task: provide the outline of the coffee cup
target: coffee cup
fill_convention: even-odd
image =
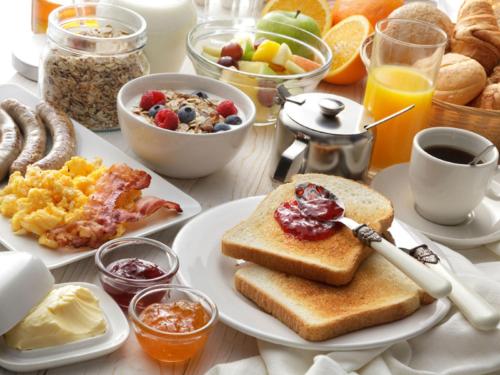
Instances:
[[[499,152],[495,146],[483,155],[479,164],[472,166],[458,157],[466,155],[472,158],[492,144],[489,140],[475,133],[465,130],[446,127],[436,127],[423,130],[416,134],[413,141],[409,173],[410,187],[414,198],[415,210],[424,218],[435,223],[445,225],[456,225],[466,221],[473,210],[482,200],[495,182],[491,181],[498,167]],[[433,150],[441,150],[441,153],[437,153]]]

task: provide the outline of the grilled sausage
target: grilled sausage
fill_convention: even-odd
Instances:
[[[52,137],[52,147],[48,154],[42,159],[33,164],[43,169],[60,169],[75,153],[76,143],[73,125],[68,116],[61,112],[59,112],[46,102],[41,102],[36,107],[36,114],[42,122],[48,129]]]
[[[22,147],[22,137],[17,126],[10,116],[0,108],[0,178],[0,182],[7,175],[9,168],[21,151]]]
[[[31,109],[15,99],[6,99],[0,103],[0,107],[7,112],[10,117],[14,120],[20,129],[23,135],[24,143],[22,150],[10,167],[10,172],[19,171],[24,174],[28,165],[32,164],[39,160],[44,156],[47,137],[45,127],[36,117]]]

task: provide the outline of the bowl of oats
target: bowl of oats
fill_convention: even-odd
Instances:
[[[197,178],[209,175],[223,168],[239,151],[248,132],[255,119],[255,106],[250,98],[238,89],[226,83],[209,78],[192,75],[172,73],[160,73],[137,78],[124,85],[118,93],[118,119],[124,137],[134,153],[150,168],[169,177],[182,178]]]

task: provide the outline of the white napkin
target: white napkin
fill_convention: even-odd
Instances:
[[[446,318],[433,328],[417,337],[387,347],[369,350],[325,353],[292,349],[258,340],[259,356],[253,357],[235,362],[218,365],[208,371],[206,375],[231,375],[235,374],[256,375],[345,375],[349,374],[370,375],[374,374],[381,375],[428,375],[441,374],[466,375],[500,373],[500,329],[488,332],[476,331],[453,306]],[[465,284],[472,287],[483,296],[500,311],[500,262],[479,263],[474,265],[461,255],[451,250],[442,248],[445,255],[455,272]]]

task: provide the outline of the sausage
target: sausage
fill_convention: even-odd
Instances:
[[[73,125],[68,116],[61,112],[59,112],[49,104],[45,102],[41,102],[36,107],[36,115],[48,129],[52,137],[52,147],[48,154],[42,159],[32,164],[41,168],[42,169],[59,169],[75,154],[76,144],[75,135]]]
[[[15,99],[6,99],[0,103],[0,107],[7,112],[10,117],[14,120],[20,129],[23,135],[24,143],[22,150],[10,167],[10,173],[19,171],[24,174],[28,165],[32,164],[39,160],[44,156],[47,138],[45,127],[37,118],[31,109]]]
[[[23,142],[21,134],[17,126],[13,120],[4,110],[0,109],[0,178],[0,182],[6,176],[11,165],[21,151]]]

